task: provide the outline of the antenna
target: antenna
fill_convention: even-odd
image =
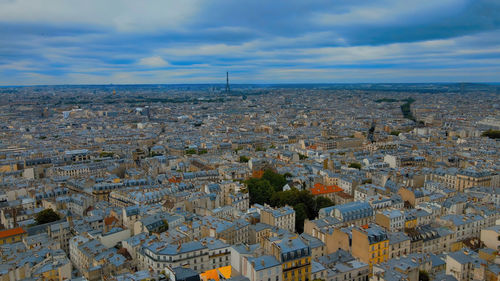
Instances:
[[[226,93],[229,93],[230,92],[229,79],[229,74],[230,73],[226,72]]]

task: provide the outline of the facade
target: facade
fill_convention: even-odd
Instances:
[[[475,264],[479,261],[477,256],[469,250],[465,249],[466,250],[462,250],[455,252],[449,253],[446,257],[446,274],[451,275],[457,279],[455,280],[462,281],[474,280],[474,272]]]
[[[386,231],[380,227],[376,225],[372,224],[365,228],[356,227],[352,229],[352,253],[354,257],[359,258],[363,262],[368,263],[370,267],[376,264],[382,263],[388,260],[389,256],[389,240]]]
[[[411,243],[411,239],[405,233],[401,232],[397,232],[395,233],[388,233],[389,245],[389,256],[388,254],[389,259],[391,259],[401,257],[410,254],[411,246],[410,248]]]
[[[300,238],[296,237],[294,238],[286,238],[280,241],[276,241],[272,243],[272,252],[275,258],[281,263],[282,269],[282,280],[291,281],[303,281],[310,280],[311,272],[311,250]]]
[[[257,257],[250,257],[245,259],[246,263],[244,267],[242,275],[246,277],[251,281],[281,281],[283,277],[282,268],[281,263],[273,256],[267,255]]]
[[[497,226],[494,226],[482,229],[480,235],[481,243],[482,241],[485,245],[485,246],[491,249],[498,250],[500,250],[500,225],[495,225]]]
[[[394,232],[403,230],[405,225],[404,224],[405,220],[404,219],[405,217],[403,212],[399,210],[383,210],[375,215],[375,222],[379,225],[383,227],[387,230],[391,232]]]
[[[212,268],[210,264],[209,251],[208,247],[199,241],[192,241],[190,242],[175,244],[169,244],[158,242],[154,242],[148,245],[143,245],[141,249],[137,252],[139,268],[146,270],[151,270],[157,273],[159,273],[164,270],[167,266],[172,268],[181,266],[183,267],[187,267],[199,272],[203,272]]]
[[[291,232],[295,231],[295,212],[293,208],[288,206],[283,207],[276,209],[272,209],[271,207],[265,206],[260,212],[261,218],[261,222],[266,224],[280,228],[286,229]]]

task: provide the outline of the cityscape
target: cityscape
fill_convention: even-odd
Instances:
[[[500,4],[493,1],[376,1],[372,3],[315,1],[264,2],[226,1],[110,1],[109,7],[98,1],[46,1],[0,1],[0,105],[0,281],[98,281],[477,281],[500,281],[500,52]]]

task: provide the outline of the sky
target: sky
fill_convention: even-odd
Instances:
[[[500,0],[492,0],[248,0],[0,0],[0,85],[107,84],[138,84],[225,83],[225,72],[229,70],[231,83],[344,83],[411,82],[500,82]]]

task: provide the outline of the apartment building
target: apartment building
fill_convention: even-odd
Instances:
[[[303,242],[299,237],[291,237],[289,238],[285,238],[281,240],[272,242],[272,255],[281,263],[282,269],[282,281],[303,281],[310,280],[311,272],[311,252],[309,246]]]
[[[393,232],[400,231],[404,229],[404,226],[405,216],[403,211],[393,209],[391,210],[384,210],[380,212],[375,215],[375,222],[379,225],[383,227],[387,230],[391,232]]]
[[[366,202],[360,202],[356,201],[341,205],[324,208],[319,211],[319,218],[324,218],[328,216],[332,216],[340,221],[345,224],[363,225],[373,221],[373,216],[374,214],[372,206]]]
[[[389,257],[389,240],[386,231],[382,228],[374,224],[371,224],[365,227],[356,227],[352,229],[352,253],[354,257],[359,258],[363,262],[368,263],[370,266],[387,261]]]
[[[212,268],[210,265],[209,248],[200,241],[190,241],[190,242],[174,244],[170,244],[163,242],[153,242],[142,246],[137,253],[138,263],[139,268],[146,270],[151,270],[157,273],[159,273],[164,270],[167,266],[171,268],[182,266],[190,268],[201,273]]]
[[[289,206],[285,206],[277,209],[274,209],[266,205],[260,212],[261,218],[261,222],[272,226],[285,229],[291,232],[295,232],[295,212],[293,208]]]

